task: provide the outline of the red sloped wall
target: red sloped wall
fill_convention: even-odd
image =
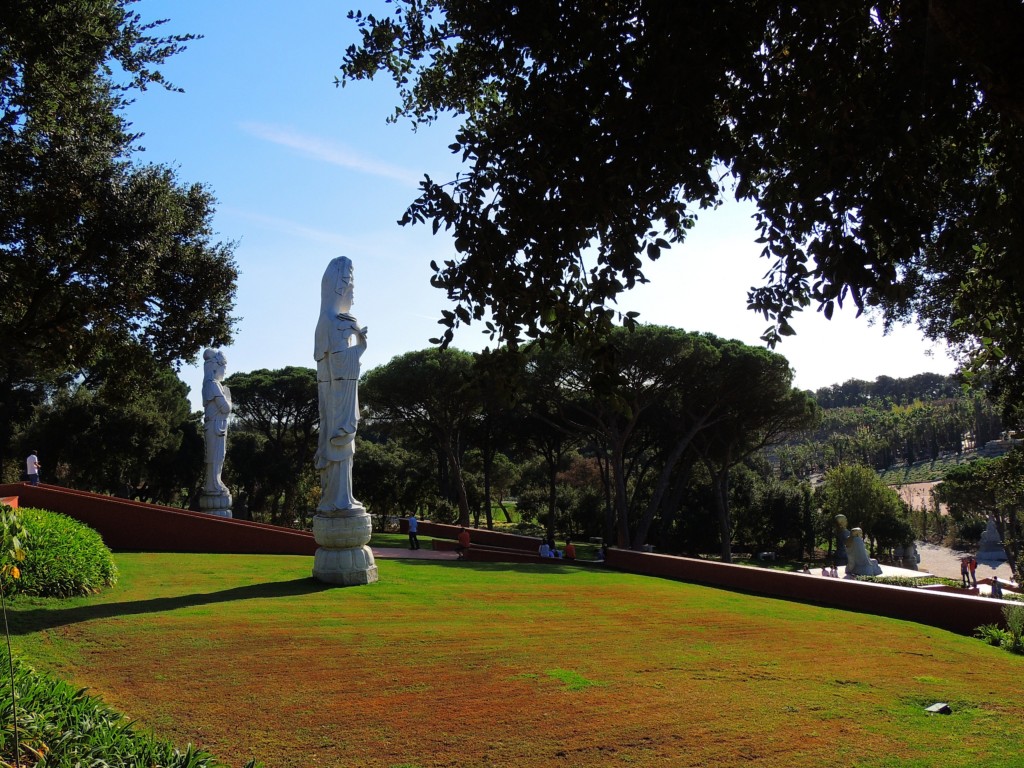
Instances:
[[[26,483],[0,485],[0,496],[17,496],[20,506],[39,508],[61,513],[80,521],[99,532],[108,548],[121,551],[184,552],[251,554],[283,554],[314,555],[317,546],[311,533],[259,523],[217,517],[209,514],[150,504],[44,484],[35,486]]]

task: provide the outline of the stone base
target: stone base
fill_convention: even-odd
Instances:
[[[316,543],[322,547],[334,549],[345,549],[361,547],[369,543],[372,533],[371,517],[364,512],[356,516],[329,516],[319,513],[313,517],[313,533]]]
[[[346,586],[371,584],[378,581],[378,573],[372,552],[368,546],[350,548],[335,548],[319,547],[314,555],[313,577],[322,582]]]
[[[201,511],[221,517],[232,518],[231,505],[232,507],[232,498],[230,493],[226,491],[215,493],[211,493],[203,491],[199,499],[199,507]]]

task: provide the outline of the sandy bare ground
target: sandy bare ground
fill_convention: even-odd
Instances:
[[[893,486],[903,500],[914,510],[928,509],[929,510],[933,508],[933,503],[931,494],[934,487],[938,485],[938,481],[930,481],[932,482],[911,483],[900,486]],[[945,504],[940,510],[945,514]]]

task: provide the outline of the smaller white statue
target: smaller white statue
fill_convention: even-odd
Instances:
[[[846,568],[847,575],[862,575],[873,576],[883,574],[877,560],[869,558],[863,537],[862,528],[856,527],[851,530],[851,535],[847,542],[847,550],[849,561]]]
[[[222,473],[226,455],[228,421],[232,408],[230,390],[223,382],[226,366],[226,358],[220,349],[209,348],[204,351],[204,379],[202,389],[202,396],[204,408],[205,474],[199,508],[224,516],[230,516],[231,498],[229,490],[222,480]]]

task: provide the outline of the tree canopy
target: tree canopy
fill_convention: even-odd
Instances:
[[[492,333],[509,343],[550,332],[569,337],[613,323],[615,296],[644,279],[644,262],[683,240],[702,210],[733,197],[756,204],[755,225],[771,265],[764,284],[751,289],[749,306],[770,321],[764,338],[772,343],[794,332],[794,314],[813,305],[829,317],[844,302],[877,310],[887,324],[917,318],[928,335],[947,339],[996,372],[1000,387],[1022,389],[1019,367],[1024,361],[1024,303],[1021,299],[1024,161],[1024,6],[1015,0],[963,3],[952,0],[844,0],[800,4],[745,0],[694,4],[642,0],[509,4],[463,3],[447,0],[396,0],[387,18],[353,13],[363,39],[348,49],[342,65],[342,83],[386,73],[400,88],[397,116],[425,123],[450,110],[464,117],[451,146],[466,165],[455,180],[425,179],[403,222],[427,222],[453,232],[456,256],[435,266],[433,282],[457,303],[443,318],[449,329],[474,320],[493,322]]]
[[[145,24],[125,0],[54,1],[10,0],[0,15],[0,284],[4,297],[0,311],[0,400],[13,403],[16,394],[91,367],[99,358],[124,353],[125,365],[133,363],[139,348],[163,365],[191,358],[206,344],[229,342],[236,272],[231,245],[213,241],[213,197],[202,185],[181,183],[170,168],[134,162],[137,135],[122,113],[136,93],[152,85],[169,87],[157,67],[184,47],[192,36],[159,36],[159,22]],[[8,431],[15,413],[5,412],[0,432]]]

